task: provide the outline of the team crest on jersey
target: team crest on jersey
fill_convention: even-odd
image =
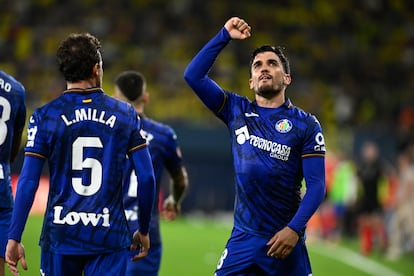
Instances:
[[[281,133],[285,133],[289,132],[292,128],[293,125],[291,121],[287,119],[282,119],[278,121],[275,126],[276,130]]]

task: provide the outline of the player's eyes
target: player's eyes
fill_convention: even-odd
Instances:
[[[257,68],[260,67],[261,63],[254,63],[253,66],[253,68]]]

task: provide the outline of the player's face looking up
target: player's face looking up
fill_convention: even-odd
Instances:
[[[251,77],[249,81],[250,88],[258,95],[268,99],[272,98],[280,93],[280,92],[285,90],[286,86],[290,84],[291,80],[290,75],[285,73],[282,63],[280,59],[275,53],[270,51],[266,51],[257,54],[253,60],[251,66]]]

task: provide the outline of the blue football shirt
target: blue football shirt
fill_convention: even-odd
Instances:
[[[158,195],[160,189],[162,177],[165,170],[172,171],[179,169],[182,164],[182,157],[178,148],[177,137],[173,129],[167,125],[156,121],[144,116],[141,116],[142,127],[141,134],[146,138],[151,156],[156,182],[156,195]],[[130,227],[131,233],[137,228],[139,224],[136,188],[138,184],[135,173],[130,162],[127,162],[125,168],[124,191],[124,204],[126,216]],[[161,239],[159,223],[158,196],[156,196],[150,224],[150,239],[152,245],[157,245],[161,243]]]
[[[301,159],[313,156],[325,156],[325,146],[321,127],[315,116],[305,112],[291,103],[289,99],[281,106],[277,108],[268,108],[260,107],[253,101],[233,93],[225,92],[225,102],[222,109],[215,113],[228,127],[230,134],[235,173],[236,191],[234,222],[235,227],[248,233],[269,238],[289,223],[299,208],[303,175]]]
[[[302,236],[307,222],[323,199],[325,191],[324,161],[325,151],[325,143],[320,125],[315,116],[296,107],[287,99],[279,108],[267,108],[258,106],[256,102],[249,99],[223,89],[207,75],[221,50],[231,41],[231,37],[227,30],[223,27],[197,54],[188,65],[184,73],[185,80],[206,106],[227,125],[230,135],[231,144],[235,174],[236,191],[234,222],[235,228],[250,234],[269,238],[284,227],[288,226]],[[303,178],[307,181],[305,197],[301,200],[301,190]]]
[[[122,178],[125,159],[128,152],[146,146],[146,141],[140,134],[140,119],[132,106],[104,94],[100,87],[86,90],[67,90],[56,99],[35,111],[29,121],[28,130],[28,139],[25,149],[26,155],[33,155],[42,158],[47,158],[50,172],[50,183],[49,194],[40,243],[43,249],[62,254],[86,254],[108,252],[129,246],[131,242],[122,202]]]
[[[25,95],[25,87],[13,77],[3,71],[0,70],[0,208],[10,208],[13,206],[13,202],[11,184],[11,175],[10,162],[14,131],[23,129],[25,124],[26,118]]]

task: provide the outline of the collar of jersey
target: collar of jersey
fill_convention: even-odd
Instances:
[[[292,104],[289,98],[287,98],[283,104],[280,106],[276,108],[284,107],[288,109],[290,109],[292,106]],[[255,104],[259,107],[256,102],[255,100]]]
[[[80,88],[74,88],[65,90],[63,93],[83,93],[88,94],[92,93],[99,92],[103,93],[103,91],[101,87],[92,87],[88,88],[84,88],[86,89]]]

